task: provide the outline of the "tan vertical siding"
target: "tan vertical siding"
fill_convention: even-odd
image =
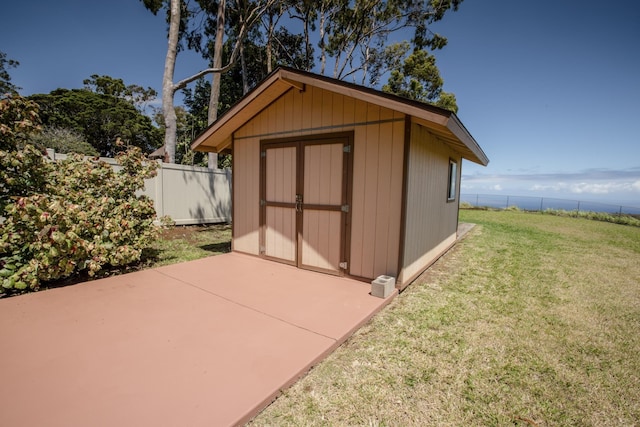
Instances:
[[[330,145],[308,145],[305,147],[304,186],[305,203],[328,205],[340,205],[342,202],[342,185],[343,153],[341,144],[332,144]]]
[[[233,239],[233,250],[259,255],[259,139],[246,140],[243,144],[235,144],[233,152],[233,168],[243,172],[234,177],[234,203],[233,210],[234,214],[233,223],[234,234]],[[256,123],[249,123],[243,128],[243,132],[254,133]]]
[[[265,255],[276,258],[295,262],[296,250],[295,210],[290,208],[273,207],[269,206],[266,210],[265,249]]]
[[[266,155],[266,200],[273,202],[277,202],[294,203],[296,190],[295,188],[296,168],[296,151],[295,147],[286,147],[267,150]]]
[[[352,218],[350,260],[350,272],[354,275],[362,275],[362,269],[364,253],[364,229],[363,225],[366,211],[364,202],[365,198],[364,191],[366,179],[365,180],[366,167],[365,160],[368,147],[366,137],[367,133],[365,127],[360,127],[355,131],[354,140],[354,158],[352,184]],[[354,122],[359,123],[365,123],[367,119],[367,104],[357,99],[354,104]]]
[[[332,107],[330,111],[331,113],[331,118],[330,123],[347,123],[346,118],[344,112],[344,99],[345,97],[341,94],[333,94],[332,103]]]
[[[418,274],[431,263],[455,241],[457,224],[458,202],[447,202],[447,190],[449,159],[452,158],[460,162],[460,156],[422,127],[413,123],[411,131],[410,156],[407,173],[408,177],[407,185],[406,228],[404,244],[404,255],[403,270],[399,279],[404,284]]]
[[[390,165],[391,170],[389,174],[391,179],[389,193],[389,198],[388,202],[391,208],[388,226],[389,232],[389,238],[387,248],[387,266],[385,274],[397,277],[398,273],[398,259],[400,247],[402,212],[402,208],[403,197],[402,190],[403,184],[404,150],[405,126],[404,115],[394,111],[394,118],[402,120],[393,122],[392,127],[392,134],[393,146],[391,154]]]
[[[257,115],[235,133],[234,152],[234,202],[234,250],[259,254],[259,141],[263,139],[354,130],[354,163],[352,180],[351,223],[351,239],[349,274],[365,278],[373,278],[381,274],[397,275],[398,254],[400,241],[400,213],[402,197],[402,180],[404,124],[404,115],[340,94],[332,93],[313,87],[307,87],[306,91],[292,89]],[[365,124],[381,120],[390,120],[383,123]]]
[[[308,145],[304,147],[304,157],[305,161],[304,170],[304,203],[314,205],[342,205],[343,144],[329,144],[327,145]],[[302,265],[314,267],[335,272],[339,271],[341,240],[341,212],[306,208],[303,213]]]
[[[311,116],[311,128],[320,128],[322,125],[322,118],[325,108],[323,108],[323,90],[312,86],[311,90],[307,90],[312,94],[311,101],[311,108],[310,112]]]
[[[299,114],[301,118],[301,127],[298,129],[307,129],[312,128],[313,106],[313,90],[307,90],[301,93],[294,90],[292,90],[287,93],[293,93],[293,96],[301,101],[301,107],[299,111]],[[292,127],[292,131],[293,130],[297,129]]]
[[[362,251],[362,271],[358,275],[369,278],[374,277],[375,261],[376,229],[376,223],[378,219],[377,204],[377,198],[379,194],[378,187],[380,175],[380,171],[378,167],[380,126],[381,125],[367,125],[365,137],[366,151],[364,165],[364,185],[363,192],[364,196],[363,207],[364,211],[362,227],[363,227],[363,236],[362,247],[356,249]],[[369,104],[367,110],[367,121],[375,121],[379,120],[380,110],[379,106]]]
[[[370,277],[373,278],[383,274],[390,274],[394,272],[398,262],[393,265],[394,271],[388,271],[389,266],[388,259],[389,235],[389,225],[391,217],[391,210],[398,209],[398,206],[391,206],[389,202],[391,194],[391,175],[389,171],[392,158],[393,146],[393,125],[389,123],[379,125],[378,142],[378,155],[376,168],[378,172],[377,181],[377,192],[375,212],[376,212],[376,220],[374,228],[375,241],[374,244],[374,268]],[[389,120],[393,118],[393,111],[386,109],[381,109],[380,114],[380,120]]]
[[[336,271],[338,270],[340,250],[340,232],[341,212],[319,211],[308,210],[303,212],[303,233],[305,237],[302,244],[302,265],[311,266],[322,269]]]
[[[400,234],[400,210],[402,198],[402,179],[404,126],[403,115],[382,107],[376,107],[356,100],[355,122],[381,122],[356,128],[352,202],[353,208],[351,243],[351,261],[350,274],[366,278],[373,278],[383,274],[396,276]]]

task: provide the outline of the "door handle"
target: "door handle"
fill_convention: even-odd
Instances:
[[[302,212],[302,208],[303,198],[301,194],[296,194],[295,198],[296,208],[296,212]]]

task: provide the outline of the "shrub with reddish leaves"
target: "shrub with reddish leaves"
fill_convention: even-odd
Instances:
[[[39,289],[42,282],[63,278],[84,270],[93,275],[106,265],[121,266],[139,261],[143,249],[151,244],[157,233],[157,228],[153,223],[156,216],[152,200],[136,193],[144,188],[144,179],[154,176],[158,163],[146,161],[139,148],[133,147],[122,152],[115,158],[122,167],[118,172],[108,164],[97,159],[87,159],[79,155],[69,155],[66,160],[54,162],[40,161],[42,154],[31,145],[15,143],[16,136],[37,126],[37,115],[29,113],[31,123],[12,126],[12,122],[4,123],[3,130],[18,129],[18,133],[0,132],[0,166],[2,170],[0,186],[2,193],[0,233],[0,284],[5,292]],[[9,105],[3,99],[0,112],[20,107],[20,102]],[[5,115],[13,119],[20,114]]]

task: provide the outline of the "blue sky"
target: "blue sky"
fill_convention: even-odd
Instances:
[[[463,166],[462,193],[472,193],[554,197],[640,206],[640,6],[635,0],[622,0],[617,2],[553,0],[524,1],[508,0],[465,0],[458,11],[447,16],[434,29],[448,38],[450,44],[435,54],[448,92],[455,92],[460,109],[458,116],[492,160],[486,169],[466,161]],[[0,50],[22,65],[10,71],[14,83],[22,88],[22,94],[47,93],[59,87],[72,88],[82,87],[82,80],[93,74],[104,74],[124,79],[125,83],[155,87],[160,93],[166,45],[166,26],[163,16],[154,16],[137,0],[92,1],[88,0],[3,2],[0,8]],[[177,62],[176,79],[193,74],[206,64],[194,54],[181,53]]]

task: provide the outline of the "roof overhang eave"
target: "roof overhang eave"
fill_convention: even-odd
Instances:
[[[220,152],[229,147],[232,142],[232,133],[260,110],[287,91],[296,85],[289,80],[280,78],[279,73],[274,73],[269,76],[259,85],[251,91],[199,135],[196,138],[190,146],[194,151],[213,152]],[[250,109],[245,107],[257,103],[261,105]]]
[[[461,154],[463,158],[486,167],[490,161],[479,145],[462,124],[454,113],[452,113],[443,124],[435,123],[424,117],[416,116],[411,116],[412,121],[426,128],[445,143]]]
[[[489,159],[480,146],[464,126],[455,114],[452,114],[448,120],[447,127],[468,149],[473,156],[469,157],[465,157],[466,159],[486,167],[489,163]]]
[[[325,77],[280,67],[205,130],[195,139],[191,146],[194,151],[219,152],[229,148],[233,142],[233,133],[279,97],[291,89],[304,90],[307,84],[342,94],[389,108],[408,115],[415,122],[429,129],[468,160],[484,166],[488,165],[489,159],[475,140],[454,113],[404,100],[368,89],[333,81]]]

